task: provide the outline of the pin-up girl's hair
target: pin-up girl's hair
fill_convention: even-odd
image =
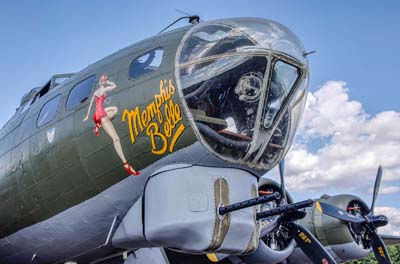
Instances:
[[[105,73],[103,73],[100,77],[99,82],[102,83],[103,81],[103,77],[106,81],[108,79],[108,75]]]

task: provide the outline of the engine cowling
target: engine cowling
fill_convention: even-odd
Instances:
[[[332,217],[322,214],[316,202],[313,207],[307,208],[307,216],[300,221],[304,225],[312,232],[334,258],[338,262],[342,262],[365,257],[370,253],[371,249],[365,242],[362,237],[355,232],[356,227]],[[334,205],[337,207],[345,210],[352,214],[362,216],[368,211],[368,207],[363,200],[356,196],[348,194],[331,196],[325,195],[314,201],[318,201]],[[293,253],[289,258],[289,263],[308,263],[308,259],[299,248],[296,248]]]
[[[239,256],[245,263],[259,264],[272,264],[281,262],[289,257],[292,253],[296,244],[290,233],[285,231],[283,227],[277,225],[277,218],[276,216],[268,218],[261,221],[261,227],[259,245],[256,251],[251,254]],[[259,182],[259,190],[261,196],[269,193],[277,192],[281,193],[281,189],[279,184],[271,179],[261,178]],[[261,211],[265,211],[276,207],[276,202],[271,202],[261,205]],[[286,192],[288,203],[293,203],[292,197]]]

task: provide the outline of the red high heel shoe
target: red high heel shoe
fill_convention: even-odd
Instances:
[[[129,173],[129,175],[133,175],[137,176],[141,173],[139,171],[133,170],[132,170],[130,165],[127,161],[126,163],[125,161],[124,166],[125,171]]]

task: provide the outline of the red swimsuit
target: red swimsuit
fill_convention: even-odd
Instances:
[[[106,94],[104,94],[100,96],[95,96],[96,104],[95,114],[94,114],[93,118],[95,125],[94,132],[96,136],[99,136],[99,131],[98,131],[101,126],[101,119],[107,115],[106,111],[104,109],[103,105],[106,98]]]
[[[107,115],[106,111],[104,109],[103,105],[106,98],[106,94],[104,94],[99,97],[95,95],[96,105],[95,113],[93,117],[94,122],[98,125],[101,125],[101,119]]]

